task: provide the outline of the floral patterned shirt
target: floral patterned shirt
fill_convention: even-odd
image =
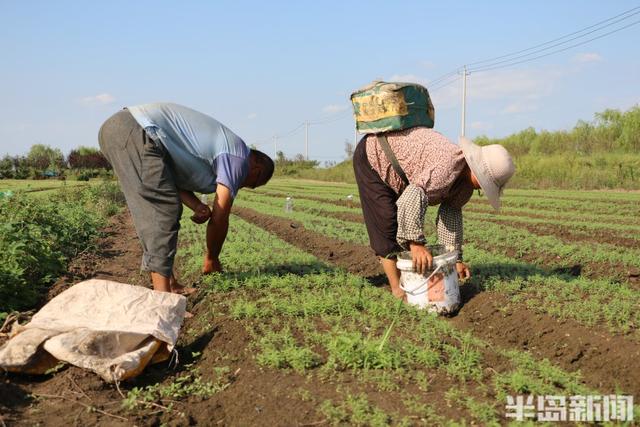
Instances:
[[[440,205],[436,220],[438,239],[448,250],[456,249],[462,261],[463,223],[461,208],[470,198],[473,192],[473,187],[463,175],[466,165],[462,150],[437,131],[424,127],[417,127],[399,131],[387,132],[387,139],[391,148],[408,178],[410,185],[405,188],[403,181],[394,170],[379,144],[375,135],[367,135],[366,140],[366,149],[369,162],[372,167],[389,186],[400,196],[396,203],[398,210],[398,225],[397,240],[400,245],[406,248],[410,241],[424,242],[424,218],[427,206]]]

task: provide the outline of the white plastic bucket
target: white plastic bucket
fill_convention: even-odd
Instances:
[[[406,293],[408,303],[417,307],[442,314],[449,314],[455,312],[459,307],[461,302],[457,272],[455,266],[457,258],[457,251],[444,252],[444,248],[440,244],[428,247],[433,256],[433,269],[425,274],[420,274],[414,271],[412,260],[410,252],[404,252],[399,255],[397,261],[397,266],[401,273],[400,286]]]

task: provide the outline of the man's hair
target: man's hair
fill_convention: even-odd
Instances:
[[[255,149],[251,149],[251,154],[254,158],[256,164],[260,165],[262,171],[258,180],[258,185],[263,185],[267,183],[271,178],[274,172],[275,166],[274,162],[269,156],[264,153],[260,151]]]

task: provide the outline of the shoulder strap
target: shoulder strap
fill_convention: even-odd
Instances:
[[[409,186],[409,181],[405,173],[401,167],[388,142],[386,135],[382,134],[377,134],[377,139],[381,146],[384,152],[391,164],[394,170],[400,177],[406,186]]]

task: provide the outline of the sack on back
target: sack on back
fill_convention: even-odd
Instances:
[[[355,92],[351,96],[356,121],[357,131],[364,134],[377,133],[405,129],[418,126],[433,127],[435,112],[427,89],[419,84],[375,81],[373,83]]]

